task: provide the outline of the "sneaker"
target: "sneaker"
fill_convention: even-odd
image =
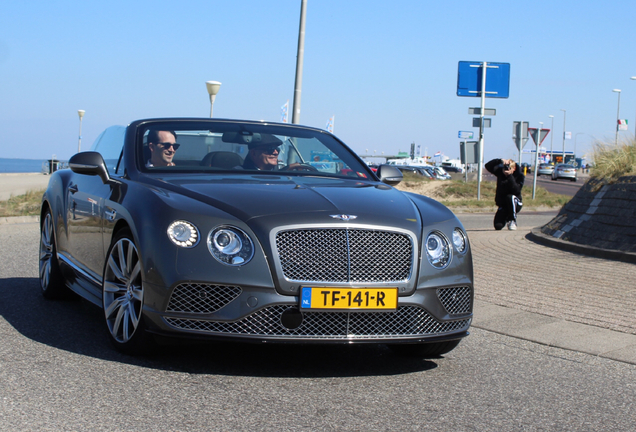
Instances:
[[[508,229],[511,230],[515,230],[517,229],[517,225],[515,221],[510,221],[508,224]]]

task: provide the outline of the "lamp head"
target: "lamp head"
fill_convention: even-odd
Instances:
[[[78,114],[80,119],[84,116],[85,112],[85,110],[78,110]]]
[[[221,84],[221,82],[215,81],[207,81],[206,84],[207,90],[210,96],[215,96],[218,92],[220,88]]]
[[[611,91],[619,93],[622,91],[619,89],[614,89]]]

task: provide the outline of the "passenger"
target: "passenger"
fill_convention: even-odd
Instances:
[[[279,147],[282,143],[281,141],[273,137],[274,139],[251,144],[248,145],[249,151],[243,164],[243,169],[258,170],[276,170],[278,166]]]
[[[521,171],[520,166],[510,159],[494,159],[485,164],[485,168],[497,178],[495,202],[498,208],[494,218],[494,226],[496,230],[501,230],[507,224],[509,230],[516,230],[517,226],[516,222],[517,214],[521,209],[522,205],[521,190],[524,184],[525,176]]]
[[[175,166],[173,158],[180,144],[176,143],[176,134],[172,131],[165,131],[149,130],[147,141],[151,153],[151,157],[146,163],[146,167],[158,167]]]

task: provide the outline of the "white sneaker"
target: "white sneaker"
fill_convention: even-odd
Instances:
[[[515,230],[517,229],[517,225],[515,221],[510,221],[508,224],[508,229],[511,230]]]

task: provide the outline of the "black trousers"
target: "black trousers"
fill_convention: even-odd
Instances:
[[[516,221],[517,213],[521,210],[522,206],[522,202],[514,195],[511,194],[506,196],[505,205],[498,208],[494,218],[494,227],[496,230],[500,230],[504,228],[509,221]]]

